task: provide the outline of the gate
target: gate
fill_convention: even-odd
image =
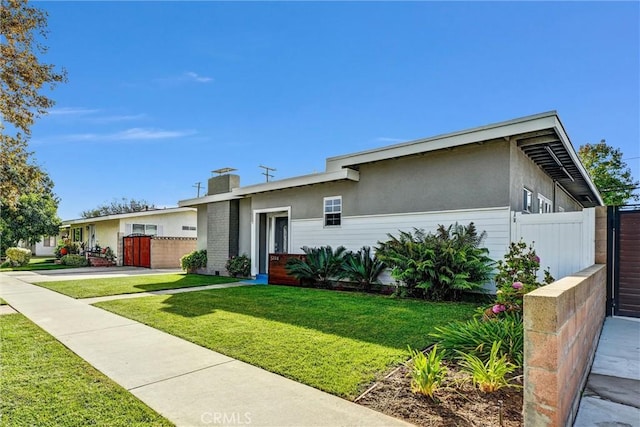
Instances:
[[[635,206],[609,207],[608,215],[609,221],[608,244],[608,256],[610,269],[609,273],[612,291],[610,295],[608,313],[619,316],[640,317],[640,205]]]
[[[151,245],[151,236],[128,236],[123,238],[123,248],[124,250],[123,265],[128,266],[134,266],[150,268],[151,266],[151,253],[150,249]]]

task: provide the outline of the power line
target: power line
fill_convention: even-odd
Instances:
[[[269,182],[269,179],[274,177],[275,176],[269,173],[272,171],[276,171],[276,169],[274,168],[269,167],[261,165],[258,166],[266,171],[261,173],[266,176],[266,182]]]

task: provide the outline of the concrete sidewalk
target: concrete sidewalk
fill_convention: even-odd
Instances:
[[[102,310],[80,301],[0,273],[0,296],[14,308],[52,335],[73,351],[155,410],[179,426],[243,425],[264,426],[406,426],[410,424],[220,354],[131,320]]]
[[[52,270],[15,271],[1,273],[7,276],[31,283],[38,283],[42,282],[71,280],[135,276],[180,273],[184,272],[180,269],[153,269],[138,267],[130,267],[126,266],[122,267],[114,266],[112,267],[86,267]]]
[[[636,319],[613,317],[606,317],[594,360],[580,404],[574,427],[629,426],[640,427],[640,319]]]

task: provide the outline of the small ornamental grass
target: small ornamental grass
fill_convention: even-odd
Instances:
[[[407,363],[410,370],[408,375],[411,376],[411,392],[422,394],[432,398],[434,394],[446,377],[447,369],[442,363],[443,353],[438,353],[436,344],[432,348],[427,357],[422,351],[409,349],[413,361]]]
[[[506,376],[514,372],[517,367],[508,361],[505,354],[498,356],[501,345],[501,342],[497,341],[492,344],[489,358],[484,361],[475,355],[458,351],[461,359],[458,363],[462,370],[470,375],[474,385],[478,387],[482,392],[494,392],[504,387],[515,386],[509,382]]]
[[[488,358],[492,349],[491,344],[496,342],[500,343],[498,350],[500,355],[504,355],[508,360],[518,366],[522,366],[523,362],[524,336],[524,330],[520,313],[506,313],[500,318],[481,319],[475,318],[465,322],[455,322],[448,325],[435,328],[435,332],[430,333],[429,336],[438,340],[442,348],[450,355],[454,355],[453,351],[458,350],[462,352],[472,354],[484,359]]]

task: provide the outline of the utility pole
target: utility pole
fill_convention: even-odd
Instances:
[[[274,168],[269,167],[261,165],[258,166],[266,171],[261,173],[266,176],[266,182],[269,182],[269,179],[274,177],[274,175],[270,174],[270,171],[276,171],[276,169]]]
[[[197,188],[197,196],[199,199],[200,195],[201,185],[202,184],[201,182],[197,182],[196,184],[191,187]]]

